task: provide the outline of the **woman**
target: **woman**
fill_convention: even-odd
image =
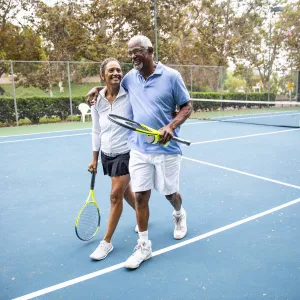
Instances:
[[[99,260],[103,259],[114,249],[111,240],[123,210],[123,197],[134,210],[135,208],[135,198],[130,186],[130,177],[128,168],[129,158],[129,150],[127,143],[128,130],[113,123],[108,118],[108,114],[113,113],[128,118],[132,119],[132,112],[129,100],[126,92],[120,85],[123,74],[118,60],[111,58],[104,60],[100,67],[100,78],[106,82],[106,87],[100,91],[97,100],[91,108],[93,128],[92,133],[93,160],[89,165],[89,170],[97,172],[99,152],[101,148],[101,158],[104,175],[110,176],[112,184],[110,198],[111,205],[108,223],[108,227],[104,237],[97,248],[90,256],[92,259]]]

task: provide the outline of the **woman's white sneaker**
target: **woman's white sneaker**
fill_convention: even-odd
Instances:
[[[96,249],[89,257],[95,260],[101,260],[105,258],[113,249],[113,247],[112,243],[108,243],[104,240],[102,240],[99,245]]]
[[[176,214],[174,210],[173,214],[174,230],[174,239],[182,239],[187,233],[187,226],[186,213],[184,209],[182,207],[182,214],[178,216]]]
[[[142,262],[147,260],[151,258],[152,256],[152,245],[150,240],[144,242],[139,239],[138,242],[137,246],[135,247],[134,252],[126,261],[124,265],[127,268],[131,269],[135,269],[139,267]]]

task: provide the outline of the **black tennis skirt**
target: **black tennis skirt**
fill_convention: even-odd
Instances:
[[[101,158],[103,169],[104,175],[109,175],[107,176],[114,177],[121,176],[129,174],[129,159],[130,157],[129,152],[115,156],[115,157],[108,156],[101,152]]]

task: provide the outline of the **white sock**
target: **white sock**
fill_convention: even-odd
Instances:
[[[139,239],[144,242],[147,242],[148,240],[148,230],[143,232],[138,232],[139,236]]]
[[[183,207],[181,205],[181,209],[177,211],[175,209],[175,215],[178,216],[182,215],[183,211]]]

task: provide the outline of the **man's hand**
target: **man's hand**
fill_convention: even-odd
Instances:
[[[87,94],[87,96],[86,101],[88,105],[92,106],[97,102],[97,98],[99,94],[99,92],[104,88],[99,86],[100,87],[93,87]]]
[[[161,139],[160,139],[159,143],[164,145],[165,144],[169,142],[174,136],[174,131],[171,125],[169,124],[165,126],[160,129],[159,130],[159,131],[161,135]]]

